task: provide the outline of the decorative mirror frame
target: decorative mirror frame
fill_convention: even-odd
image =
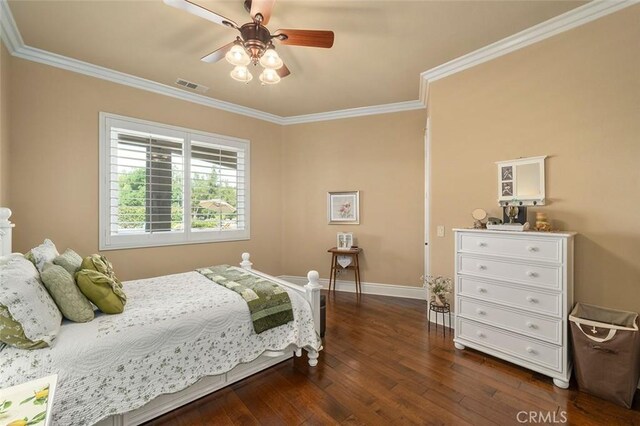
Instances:
[[[521,206],[528,206],[545,205],[545,160],[547,156],[537,156],[496,162],[498,182],[497,181],[498,204],[503,207],[514,203]],[[517,186],[517,166],[527,164],[539,164],[540,177],[540,192],[535,196],[522,197],[515,193]]]

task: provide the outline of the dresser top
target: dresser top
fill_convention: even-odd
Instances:
[[[571,231],[561,231],[545,232],[532,230],[520,231],[498,230],[479,229],[469,228],[454,228],[453,231],[458,232],[488,233],[492,234],[515,235],[544,236],[569,238],[574,236],[578,233]]]

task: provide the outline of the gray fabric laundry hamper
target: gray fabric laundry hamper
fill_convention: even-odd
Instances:
[[[634,313],[609,309],[585,304],[577,303],[569,317],[573,344],[574,368],[580,390],[600,397],[631,409],[640,376],[640,334],[638,330],[638,314]]]

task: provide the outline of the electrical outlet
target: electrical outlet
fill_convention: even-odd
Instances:
[[[437,236],[440,237],[444,237],[445,235],[445,227],[443,226],[437,226]]]

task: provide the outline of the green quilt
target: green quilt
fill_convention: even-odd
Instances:
[[[293,320],[293,314],[291,301],[287,292],[278,284],[255,275],[241,268],[225,265],[219,265],[205,268],[195,270],[215,283],[223,286],[239,294],[248,305],[255,332],[259,334],[265,331],[285,324]]]

